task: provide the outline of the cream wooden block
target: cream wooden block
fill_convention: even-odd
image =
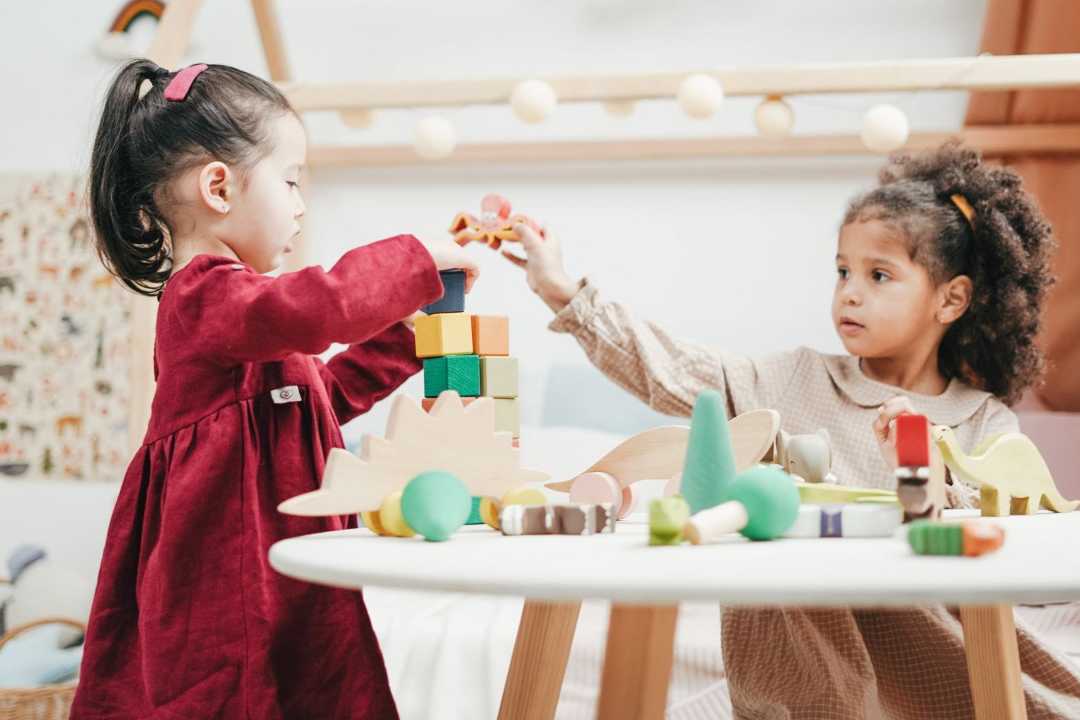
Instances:
[[[481,392],[482,396],[497,398],[518,398],[519,380],[519,368],[518,359],[514,357],[480,357]]]
[[[278,505],[279,511],[289,514],[312,516],[351,514],[377,510],[385,497],[402,488],[417,474],[437,469],[456,475],[474,496],[501,497],[510,490],[525,484],[545,481],[550,477],[544,472],[520,468],[519,450],[512,446],[513,433],[496,431],[497,403],[513,403],[513,421],[517,421],[517,400],[477,399],[466,407],[455,392],[442,393],[428,413],[412,398],[402,395],[396,397],[390,413],[385,437],[365,436],[360,457],[338,448],[330,450],[320,489],[291,498]]]
[[[579,474],[602,472],[613,476],[624,489],[639,480],[652,479],[671,479],[682,472],[690,429],[685,426],[664,426],[645,431],[626,440]],[[776,411],[764,409],[747,412],[730,420],[729,427],[737,471],[742,471],[762,461],[773,449],[780,423],[780,416]],[[574,480],[548,483],[547,488],[568,493]]]
[[[494,403],[495,421],[495,427],[497,431],[510,433],[514,439],[520,436],[520,408],[518,398],[492,398]]]
[[[453,355],[473,354],[472,325],[468,313],[446,313],[433,315],[420,315],[415,318],[416,354],[418,358],[426,358]]]

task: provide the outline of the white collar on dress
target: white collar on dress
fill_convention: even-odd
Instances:
[[[878,407],[891,398],[901,394],[909,397],[916,408],[934,424],[955,427],[968,420],[993,396],[989,393],[978,390],[955,378],[950,380],[945,391],[939,395],[926,395],[915,393],[867,378],[861,369],[858,358],[853,356],[821,355],[824,365],[837,388],[857,405],[864,407]]]

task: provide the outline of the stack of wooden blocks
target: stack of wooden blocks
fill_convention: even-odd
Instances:
[[[472,315],[465,313],[465,273],[461,271],[442,271],[440,275],[445,289],[443,298],[423,310],[428,315],[418,317],[415,323],[417,357],[423,359],[425,395],[423,402],[424,410],[430,410],[439,394],[447,390],[455,390],[467,405],[478,397],[493,397],[495,409],[495,431],[512,432],[514,447],[519,446],[520,418],[518,395],[518,360],[509,356],[509,322],[506,316]]]

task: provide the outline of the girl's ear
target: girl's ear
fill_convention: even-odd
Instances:
[[[936,314],[936,320],[945,325],[949,325],[961,318],[970,305],[973,291],[973,284],[969,276],[959,275],[942,285],[939,295],[939,307]]]
[[[198,183],[199,197],[208,209],[223,215],[228,213],[232,198],[232,187],[233,175],[228,166],[219,161],[214,161],[203,166],[198,177]]]

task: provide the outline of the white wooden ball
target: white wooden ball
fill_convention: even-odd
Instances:
[[[861,133],[861,139],[865,146],[872,151],[882,153],[887,153],[901,148],[906,142],[909,136],[910,129],[908,120],[903,111],[893,105],[881,104],[870,108],[864,116]]]
[[[419,121],[414,130],[414,147],[418,155],[426,159],[439,159],[449,156],[453,151],[456,145],[456,134],[450,122],[441,116],[428,116]]]
[[[524,122],[533,124],[542,122],[551,115],[557,104],[557,95],[549,83],[539,80],[527,80],[519,83],[513,89],[510,100],[511,107],[515,115]]]
[[[768,98],[758,105],[755,111],[754,119],[757,130],[762,136],[774,138],[785,137],[791,133],[794,123],[794,113],[789,104],[780,98]]]
[[[723,100],[724,95],[722,86],[714,77],[704,74],[695,74],[687,77],[681,82],[678,90],[677,99],[680,106],[685,113],[692,118],[703,119],[710,117],[717,111]]]

